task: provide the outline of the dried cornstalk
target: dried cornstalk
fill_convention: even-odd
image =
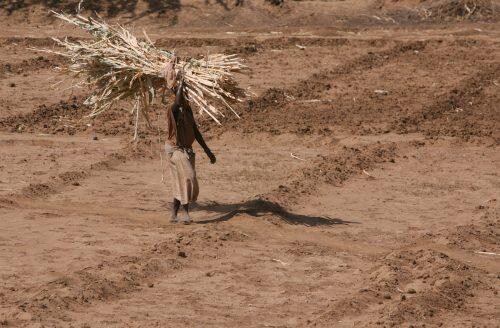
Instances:
[[[225,115],[216,106],[223,106],[235,113],[230,104],[241,100],[247,93],[238,87],[232,72],[241,71],[246,67],[236,55],[213,54],[201,59],[177,59],[173,52],[157,49],[144,30],[145,41],[139,40],[122,26],[114,27],[92,18],[85,18],[79,15],[73,16],[54,12],[55,16],[89,32],[93,38],[89,41],[81,40],[77,42],[52,38],[63,50],[43,50],[67,57],[70,63],[68,70],[77,77],[86,77],[85,84],[94,89],[93,93],[86,99],[85,104],[92,106],[91,116],[95,116],[107,110],[117,101],[123,99],[133,99],[135,103],[133,112],[136,116],[136,123],[141,113],[149,125],[148,107],[167,86],[168,69],[173,69],[172,75],[177,79],[183,79],[185,86],[185,97],[199,109],[200,113],[206,113],[215,121],[220,124],[218,117]]]

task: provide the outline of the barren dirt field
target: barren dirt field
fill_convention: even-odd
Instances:
[[[278,7],[262,0],[246,0],[237,7],[233,1],[82,1],[84,16],[95,11],[111,22],[124,24],[140,35],[144,28],[159,48],[175,49],[182,56],[197,56],[220,52],[235,53],[244,58],[251,71],[237,79],[255,95],[236,108],[242,119],[228,116],[220,127],[204,116],[197,119],[218,161],[213,166],[196,145],[200,198],[192,209],[193,225],[169,224],[171,193],[168,170],[162,170],[160,158],[166,106],[154,106],[156,132],[142,127],[138,143],[132,140],[134,129],[127,101],[94,120],[86,116],[89,110],[83,103],[90,90],[71,87],[75,81],[59,72],[68,63],[61,57],[36,50],[43,48],[57,49],[51,37],[89,38],[85,33],[57,21],[47,13],[52,9],[73,13],[79,1],[0,1],[0,327],[500,327],[500,16],[499,1],[384,0],[286,1]]]

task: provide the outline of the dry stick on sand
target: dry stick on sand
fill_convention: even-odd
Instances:
[[[303,161],[304,161],[306,160],[299,157],[292,153],[290,153],[290,156],[293,158]]]
[[[500,256],[500,253],[489,252],[481,251],[474,251],[474,253],[479,254],[487,255]]]
[[[236,55],[215,54],[209,55],[202,59],[178,59],[174,53],[156,48],[144,31],[145,41],[139,40],[122,26],[109,26],[104,22],[78,15],[74,16],[53,12],[56,17],[89,32],[93,38],[88,41],[81,40],[76,42],[52,38],[62,49],[58,51],[46,49],[42,51],[62,55],[71,62],[67,70],[79,78],[85,78],[85,84],[95,90],[86,100],[85,104],[92,106],[91,118],[111,108],[116,101],[124,99],[131,99],[135,101],[133,112],[136,122],[135,133],[136,137],[139,117],[142,116],[150,128],[150,121],[147,108],[166,87],[168,70],[173,67],[173,76],[184,81],[186,98],[198,108],[201,114],[206,113],[216,122],[220,124],[218,117],[225,116],[216,106],[225,107],[237,115],[230,104],[241,100],[248,94],[238,86],[232,73],[236,71],[243,71],[246,67]]]

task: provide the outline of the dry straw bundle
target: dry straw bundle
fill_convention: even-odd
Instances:
[[[145,41],[139,40],[122,26],[113,27],[94,19],[55,13],[56,17],[88,31],[94,37],[89,41],[73,42],[67,39],[62,40],[53,38],[56,43],[63,47],[64,51],[44,50],[67,57],[70,61],[69,70],[77,77],[88,77],[81,83],[94,88],[94,92],[86,99],[86,104],[92,106],[91,116],[95,116],[109,109],[119,99],[134,99],[133,112],[136,116],[136,132],[140,112],[150,126],[147,108],[175,79],[183,79],[186,98],[198,107],[201,113],[206,113],[219,124],[218,116],[224,114],[214,104],[223,105],[237,115],[229,103],[242,100],[237,98],[246,95],[237,85],[231,72],[240,71],[247,67],[234,55],[213,54],[201,59],[178,60],[174,53],[156,48],[144,31]]]

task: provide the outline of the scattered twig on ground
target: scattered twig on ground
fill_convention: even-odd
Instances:
[[[365,170],[363,168],[362,173],[366,175],[371,179],[375,179],[376,178]]]
[[[336,100],[332,99],[308,99],[304,100],[298,100],[298,102],[303,103],[319,103],[317,102],[328,103],[333,102]]]
[[[292,153],[290,153],[290,156],[293,158],[303,161],[305,161],[305,159],[303,159],[297,156]]]
[[[278,259],[272,259],[272,261],[282,264],[284,266],[286,266],[290,264],[288,263],[284,262]]]
[[[500,253],[489,252],[481,251],[474,251],[474,253],[479,254],[485,255],[500,256]]]

